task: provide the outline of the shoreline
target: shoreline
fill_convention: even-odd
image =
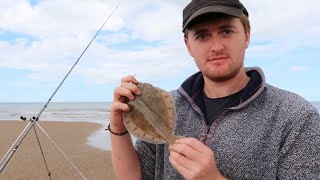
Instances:
[[[88,122],[71,122],[49,121],[38,121],[40,125],[72,162],[87,179],[115,179],[112,166],[110,150],[93,147],[88,142],[89,137],[94,133],[102,129],[103,125],[98,123]],[[48,178],[47,172],[35,134],[34,130],[32,128],[4,169],[0,174],[0,179],[33,179],[37,180]],[[51,179],[79,179],[82,177],[72,167],[62,155],[37,126],[35,126],[38,134],[51,175]],[[2,159],[6,153],[22,131],[27,126],[28,122],[8,120],[9,121],[1,120],[0,123],[0,130],[1,134],[0,139],[0,158]]]

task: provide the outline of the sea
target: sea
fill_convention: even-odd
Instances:
[[[92,122],[102,124],[104,127],[93,133],[88,137],[87,144],[91,146],[105,150],[111,150],[111,146],[109,133],[105,129],[109,123],[109,119],[111,103],[109,102],[50,102],[47,106],[43,112],[40,116],[39,121],[60,121],[83,122]],[[46,103],[40,102],[17,102],[19,103],[12,102],[8,103],[0,102],[0,120],[15,120],[22,121],[20,117],[24,117],[28,120],[34,117],[38,117],[39,113],[44,107]],[[50,137],[53,139],[55,137]]]
[[[38,121],[61,121],[84,122],[92,122],[102,124],[103,128],[100,129],[92,134],[88,139],[88,144],[91,146],[106,150],[111,150],[111,145],[109,139],[110,139],[109,134],[105,130],[109,122],[110,111],[111,103],[109,102],[50,102],[41,115]],[[21,116],[26,118],[27,120],[33,117],[37,117],[39,113],[44,107],[46,103],[36,102],[6,103],[0,102],[0,120],[20,120]],[[320,113],[320,101],[310,101],[318,110]]]

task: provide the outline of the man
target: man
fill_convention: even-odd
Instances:
[[[112,106],[109,129],[111,133],[113,163],[116,174],[119,179],[263,179],[320,179],[320,119],[317,110],[305,100],[296,94],[276,88],[266,83],[262,70],[258,68],[245,68],[243,63],[245,53],[250,41],[250,25],[246,8],[237,0],[192,0],[183,11],[183,30],[185,38],[185,43],[189,53],[194,59],[200,71],[184,81],[178,90],[170,92],[175,102],[177,114],[177,122],[175,134],[189,138],[178,139],[173,145],[155,145],[138,140],[134,148],[123,123],[123,113],[130,110],[125,100],[133,100],[135,96],[141,93],[135,84],[137,80],[131,76],[124,77],[121,81],[121,85],[114,92],[114,100]]]

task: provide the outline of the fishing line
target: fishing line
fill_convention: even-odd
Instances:
[[[0,173],[1,173],[16,151],[28,133],[34,126],[34,125],[39,119],[41,115],[47,107],[50,102],[62,85],[74,68],[78,63],[83,55],[87,50],[93,41],[95,39],[102,29],[107,22],[117,9],[119,7],[120,3],[119,2],[107,18],[86,47],[80,55],[79,57],[71,68],[58,86],[48,100],[35,118],[35,116],[31,118],[30,118],[29,122],[25,128],[13,144],[0,162]],[[86,179],[75,166],[71,163],[73,166],[81,176],[82,178]],[[39,127],[46,135],[50,140],[54,144],[56,145],[52,140],[44,131],[41,127],[37,124]],[[26,120],[26,118],[21,116],[20,118],[23,120]],[[62,154],[66,157],[62,151],[56,146]],[[69,161],[68,157],[67,160]],[[49,169],[48,172],[50,172]]]

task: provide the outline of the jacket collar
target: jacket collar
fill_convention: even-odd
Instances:
[[[184,95],[184,96],[188,96],[187,99],[193,101],[202,111],[203,113],[204,106],[202,92],[203,94],[204,81],[203,76],[201,72],[197,72],[184,81],[178,91]],[[260,94],[264,88],[265,86],[265,79],[263,71],[258,67],[249,67],[251,68],[246,68],[246,72],[247,74],[250,78],[250,80],[246,86],[241,94],[241,99],[240,104],[245,103],[243,102],[249,103],[246,101],[250,101]]]

